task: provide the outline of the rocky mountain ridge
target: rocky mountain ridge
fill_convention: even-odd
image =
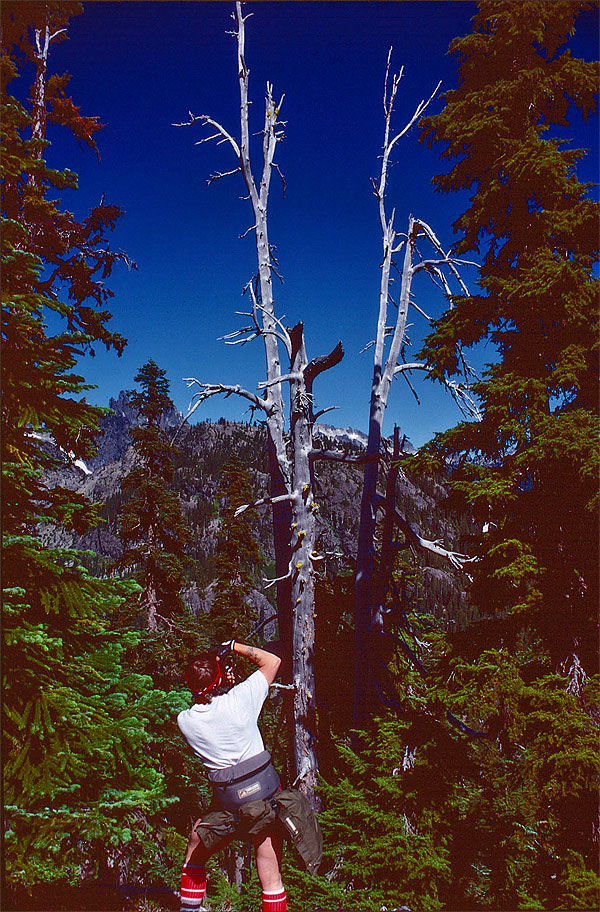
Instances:
[[[101,432],[98,441],[98,451],[95,457],[87,462],[87,467],[92,471],[98,467],[120,460],[131,443],[131,438],[129,432],[131,428],[140,424],[140,419],[137,412],[129,403],[128,392],[121,390],[116,400],[111,397],[108,406],[111,412],[102,416],[99,423]],[[174,408],[163,413],[160,426],[164,429],[179,427],[183,421],[183,414]]]
[[[99,467],[121,459],[131,443],[130,429],[141,424],[137,411],[130,405],[127,391],[121,390],[116,399],[111,397],[108,406],[111,411],[99,420],[101,432],[98,441],[98,453],[84,464],[79,461],[74,463],[85,472],[92,472]],[[327,424],[316,424],[314,430],[315,440],[323,443],[332,448],[351,449],[359,451],[366,448],[368,439],[366,433],[350,427],[340,428]],[[180,411],[174,408],[164,413],[161,420],[161,427],[166,430],[179,428],[183,425],[184,417]],[[411,455],[417,451],[406,437],[403,444],[403,452],[407,455]]]
[[[195,568],[188,601],[196,608],[209,598],[213,576],[212,559],[220,522],[218,492],[220,470],[232,452],[236,452],[250,472],[256,500],[268,494],[268,474],[265,428],[259,423],[243,423],[219,419],[190,426],[183,424],[183,415],[173,408],[163,419],[163,428],[174,435],[179,428],[175,461],[175,486],[192,529],[193,543],[191,553]],[[46,529],[43,533],[48,543],[72,546],[92,552],[89,568],[95,572],[108,572],[111,563],[123,551],[119,537],[119,517],[125,498],[120,485],[135,463],[136,455],[131,445],[130,429],[140,423],[137,413],[129,405],[127,393],[123,391],[108,404],[112,411],[101,418],[97,454],[84,468],[65,457],[64,466],[47,480],[49,484],[61,484],[74,489],[100,504],[103,523],[80,538],[69,538],[60,530]],[[356,552],[362,485],[362,466],[317,461],[315,485],[318,504],[318,549],[325,557],[325,568],[335,573],[351,571]],[[438,482],[429,479],[418,485],[401,474],[397,487],[398,507],[425,537],[445,540],[455,546],[461,531],[456,520],[444,510],[445,488]],[[315,443],[323,448],[355,453],[365,449],[367,436],[353,429],[321,425]],[[456,580],[446,567],[434,564],[423,571],[429,586],[447,603],[456,600]],[[264,507],[255,517],[255,531],[265,558],[265,576],[272,572],[273,551],[270,511]],[[408,455],[415,450],[406,440],[403,451]],[[260,601],[265,596],[257,591],[256,596]]]

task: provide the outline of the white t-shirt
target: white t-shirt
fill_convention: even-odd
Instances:
[[[263,673],[258,669],[245,680],[231,689],[228,693],[214,697],[209,704],[193,704],[190,708],[179,713],[177,723],[184,737],[192,749],[202,760],[209,771],[225,768],[257,755],[264,750],[264,744],[257,724],[257,720],[270,687]]]

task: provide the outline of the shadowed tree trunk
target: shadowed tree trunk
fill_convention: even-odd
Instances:
[[[412,287],[414,277],[423,270],[449,296],[450,290],[445,272],[450,272],[464,290],[457,268],[463,262],[445,253],[433,230],[424,222],[409,215],[406,234],[399,234],[394,228],[395,210],[388,217],[385,205],[391,154],[396,144],[418,120],[436,94],[439,84],[428,100],[419,103],[411,119],[398,133],[392,134],[391,123],[397,91],[403,71],[389,79],[391,55],[390,48],[385,75],[383,101],[385,120],[381,173],[378,182],[373,181],[374,194],[378,200],[383,250],[381,270],[377,331],[374,343],[374,362],[370,406],[367,452],[361,507],[355,582],[355,652],[353,722],[355,729],[363,728],[372,714],[373,704],[371,663],[374,637],[382,631],[387,587],[376,580],[376,533],[379,510],[385,512],[386,500],[378,491],[382,447],[387,445],[383,438],[383,422],[393,379],[402,375],[412,390],[409,377],[414,370],[429,371],[427,362],[406,362],[405,350],[409,343],[406,333],[409,310],[411,306],[431,323],[430,319],[414,301]],[[390,293],[391,275],[395,254],[403,253],[400,290],[394,326],[388,326],[388,305],[394,303]],[[478,413],[466,386],[455,383],[446,385],[461,408],[476,418]],[[469,559],[413,533],[413,542],[448,558],[457,566]],[[417,245],[418,239],[424,239],[434,253],[429,259],[422,258]],[[463,361],[466,377],[469,370]]]

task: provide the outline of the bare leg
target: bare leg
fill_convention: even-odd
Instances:
[[[202,905],[206,890],[206,877],[205,864],[208,854],[194,827],[201,821],[197,820],[192,829],[181,874],[180,903],[180,912],[199,912]]]
[[[272,833],[268,835],[253,838],[253,844],[255,852],[257,871],[263,892],[273,892],[283,890],[283,885],[281,877],[281,863],[283,840],[283,836]]]
[[[198,819],[193,826],[186,852],[184,864],[194,864],[199,865],[204,864],[209,857],[199,836],[195,829],[196,825],[200,823],[202,819]]]

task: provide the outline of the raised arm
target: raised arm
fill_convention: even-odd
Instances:
[[[237,642],[233,643],[232,651],[251,660],[263,674],[267,680],[268,684],[272,684],[278,672],[281,663],[281,659],[275,655],[257,647]]]

